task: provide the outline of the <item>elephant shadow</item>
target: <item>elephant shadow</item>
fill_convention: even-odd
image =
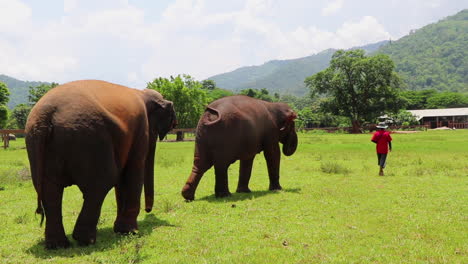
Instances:
[[[45,243],[43,238],[37,241],[38,242],[26,250],[28,253],[33,255],[38,258],[47,259],[53,257],[59,257],[72,258],[78,255],[88,255],[94,252],[101,251],[105,251],[113,248],[125,240],[135,240],[151,234],[155,228],[162,226],[176,227],[175,226],[164,220],[158,218],[152,213],[146,215],[143,221],[138,221],[139,230],[137,234],[124,235],[114,233],[113,228],[112,227],[98,228],[97,233],[97,240],[96,244],[84,247],[78,246],[77,242],[72,239],[71,235],[67,236],[72,245],[68,249],[46,250],[44,242]]]
[[[214,194],[203,197],[198,200],[206,201],[214,203],[235,202],[239,201],[250,200],[258,198],[267,195],[274,195],[278,194],[282,192],[295,193],[299,193],[301,192],[301,188],[283,188],[282,190],[276,191],[265,190],[263,191],[253,191],[249,193],[232,193],[232,195],[227,197],[220,198],[216,198]]]

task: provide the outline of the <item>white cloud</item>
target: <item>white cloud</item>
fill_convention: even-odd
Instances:
[[[25,4],[21,1],[17,0],[0,0],[0,32],[13,32],[18,29],[19,26],[24,24],[28,22],[31,17],[32,12],[30,7]]]
[[[434,8],[432,9],[440,7],[442,3],[441,4],[441,0],[428,0],[430,1],[425,1],[424,4],[431,8]]]
[[[336,0],[329,2],[328,5],[321,10],[321,14],[324,16],[328,16],[337,13],[343,6],[343,0]]]
[[[73,11],[77,6],[77,0],[64,0],[64,12],[68,13],[69,12]]]

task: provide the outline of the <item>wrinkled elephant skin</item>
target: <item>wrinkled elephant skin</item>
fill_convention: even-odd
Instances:
[[[113,231],[123,233],[134,232],[138,228],[136,220],[140,209],[140,198],[143,186],[145,187],[146,211],[150,211],[153,204],[153,177],[155,150],[157,137],[163,138],[175,124],[175,114],[172,102],[165,100],[158,92],[151,90],[138,90],[102,81],[87,80],[67,83],[56,87],[43,96],[31,111],[26,126],[26,143],[33,183],[38,195],[38,207],[36,212],[42,214],[46,221],[45,234],[46,248],[69,247],[69,242],[65,235],[62,219],[62,199],[64,188],[71,185],[77,185],[83,194],[84,202],[73,232],[73,237],[81,245],[93,244],[96,240],[96,228],[104,199],[110,189],[115,186],[117,206],[117,215]]]
[[[295,152],[298,142],[294,124],[295,114],[288,105],[281,103],[272,103],[244,96],[237,95],[222,98],[213,102],[208,106],[200,119],[197,127],[194,160],[192,171],[182,191],[182,196],[187,200],[194,200],[196,188],[204,173],[213,166],[215,170],[215,197],[221,197],[230,196],[228,185],[228,167],[236,161],[240,160],[239,178],[237,192],[251,192],[248,186],[251,175],[253,161],[255,156],[262,151],[266,160],[270,183],[269,190],[280,190],[279,173],[281,152],[279,146],[279,142],[283,144],[283,154],[290,156]]]

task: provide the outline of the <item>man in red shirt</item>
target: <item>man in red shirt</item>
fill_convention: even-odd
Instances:
[[[384,122],[380,122],[377,126],[377,130],[373,135],[371,141],[375,143],[376,143],[376,148],[378,160],[378,164],[380,167],[379,175],[384,177],[384,173],[383,169],[384,169],[386,164],[386,160],[388,152],[392,150],[392,145],[391,143],[392,139],[389,132],[385,130],[388,126]]]

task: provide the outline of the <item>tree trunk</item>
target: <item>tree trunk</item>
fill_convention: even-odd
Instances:
[[[352,131],[350,131],[354,134],[357,134],[362,133],[361,126],[360,122],[357,120],[352,120]]]

